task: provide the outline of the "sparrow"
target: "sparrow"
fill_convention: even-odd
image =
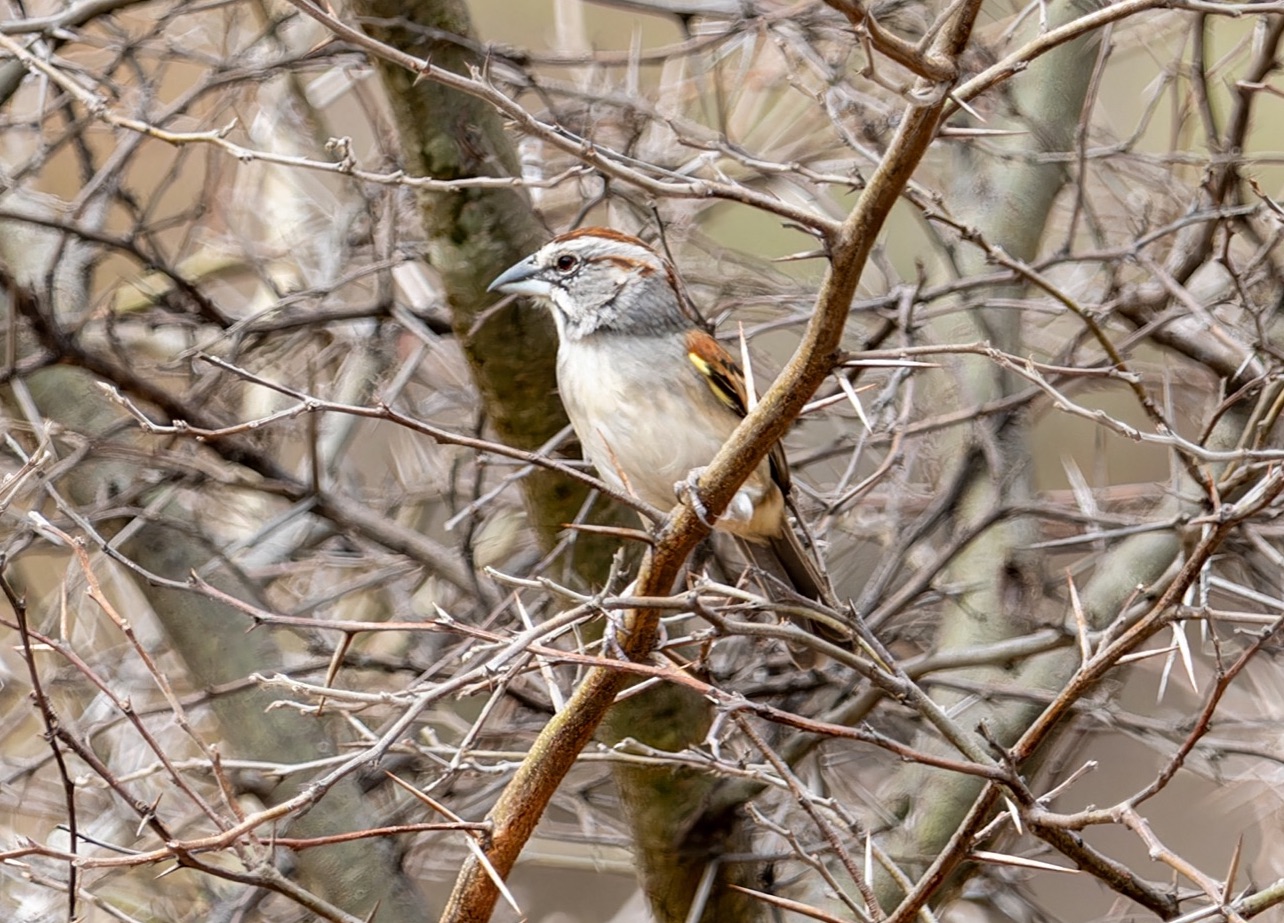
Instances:
[[[489,286],[490,291],[533,297],[550,307],[559,337],[556,371],[560,397],[586,456],[607,483],[662,510],[672,507],[676,493],[689,492],[699,511],[698,495],[690,488],[748,411],[746,380],[738,364],[710,333],[695,324],[684,310],[675,269],[657,252],[637,238],[607,228],[591,227],[565,233],[500,274]],[[801,544],[785,513],[791,480],[782,446],[778,443],[742,485],[713,527],[741,538],[756,565],[789,583],[800,595],[820,602],[830,598],[827,582]]]

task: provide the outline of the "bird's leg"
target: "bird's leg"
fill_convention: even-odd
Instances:
[[[674,491],[679,500],[688,503],[702,523],[710,529],[714,528],[714,523],[710,520],[707,509],[700,496],[699,479],[706,467],[701,466],[693,469],[688,474],[686,479],[678,481],[674,484]]]
[[[710,518],[708,510],[701,499],[698,482],[706,467],[702,466],[691,470],[685,480],[675,483],[674,490],[679,499],[689,503],[700,520],[711,529],[716,527],[714,521]],[[748,490],[742,489],[737,491],[719,519],[731,523],[748,523],[753,519],[755,510],[754,499]]]

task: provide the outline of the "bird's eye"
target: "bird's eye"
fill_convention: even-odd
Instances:
[[[555,266],[558,271],[565,273],[569,272],[576,267],[579,261],[577,257],[571,254],[565,253],[558,256],[555,261]]]

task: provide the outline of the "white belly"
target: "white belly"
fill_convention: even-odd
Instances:
[[[685,354],[683,344],[677,339],[648,340],[645,350],[636,342],[626,348],[619,338],[598,336],[561,346],[558,359],[558,378],[561,398],[587,457],[603,480],[664,511],[676,504],[674,484],[686,480],[692,471],[709,463],[739,422],[739,417],[717,401]],[[768,467],[765,462],[744,487],[753,506],[771,487]],[[693,419],[692,407],[703,408],[700,420]],[[655,361],[641,363],[636,357],[644,353]],[[720,524],[735,529],[728,521]]]

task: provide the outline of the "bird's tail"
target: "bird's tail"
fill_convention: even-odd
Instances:
[[[769,539],[766,544],[742,543],[753,564],[761,570],[793,588],[801,596],[836,609],[834,592],[813,557],[803,547],[795,531],[786,524],[780,535]],[[852,641],[850,634],[819,620],[798,619],[802,627],[833,643],[846,646]]]

